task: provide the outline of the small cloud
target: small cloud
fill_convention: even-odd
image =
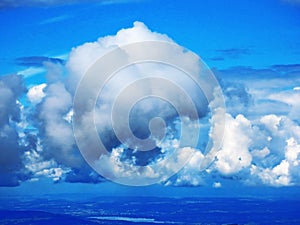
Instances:
[[[44,82],[43,84],[37,85],[30,88],[27,94],[27,96],[30,102],[33,103],[37,103],[41,102],[41,101],[45,95],[44,91],[43,91],[46,86],[47,86]]]
[[[70,15],[61,15],[59,16],[53,17],[42,21],[38,24],[43,25],[45,25],[55,23],[60,22],[67,19],[71,17]]]
[[[294,87],[293,90],[296,91],[300,91],[300,87]]]
[[[214,182],[213,184],[213,188],[221,188],[222,186],[223,185],[219,182]]]
[[[285,72],[283,73],[292,72],[299,72],[300,70],[300,64],[277,64],[272,66],[271,65],[271,69],[275,70],[279,72]]]

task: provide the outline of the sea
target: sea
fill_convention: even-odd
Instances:
[[[296,199],[279,199],[251,198],[205,198],[201,197],[197,198],[193,197],[189,198],[143,197],[102,197],[85,200],[75,200],[62,198],[50,199],[46,197],[33,199],[27,198],[18,199],[14,198],[0,198],[0,225],[12,224],[25,225],[46,224],[65,225],[63,224],[74,225],[81,224],[86,225],[109,224],[140,224],[144,225],[149,224],[165,224],[230,225],[254,225],[261,224],[265,225],[284,224],[288,224],[295,225],[300,224],[300,200]]]

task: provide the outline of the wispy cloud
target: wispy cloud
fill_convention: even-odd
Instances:
[[[239,58],[246,55],[250,55],[251,54],[251,50],[247,48],[230,48],[226,49],[220,49],[215,51],[219,54],[219,59],[220,57],[223,58]]]
[[[63,21],[67,19],[71,18],[71,16],[66,14],[67,15],[62,15],[54,17],[49,18],[49,19],[44,20],[38,23],[41,25],[45,25],[59,22]]]
[[[24,70],[20,70],[22,71],[17,72],[17,74],[22,75],[26,78],[28,78],[35,75],[43,73],[47,72],[46,71],[46,69],[45,68],[37,67],[30,67]]]
[[[296,5],[300,6],[300,0],[281,0],[284,2],[289,4]]]
[[[42,56],[29,56],[25,57],[20,57],[16,59],[16,63],[19,65],[24,66],[41,67],[43,67],[45,62],[49,62],[54,63],[64,64],[65,61],[59,58],[55,58]]]
[[[95,3],[99,3],[104,5],[109,4],[115,4],[131,2],[135,1],[133,0],[26,0],[22,1],[16,0],[4,0],[0,1],[0,8],[7,8],[26,7],[46,7],[59,6],[76,4],[85,3],[90,3],[94,2]]]

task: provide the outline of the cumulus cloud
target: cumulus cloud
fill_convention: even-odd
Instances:
[[[83,75],[90,66],[98,59],[106,53],[110,51],[118,46],[122,46],[128,44],[144,41],[166,41],[173,42],[170,38],[165,35],[158,33],[150,31],[143,23],[139,22],[135,22],[133,28],[122,29],[118,31],[116,35],[108,36],[100,38],[95,42],[86,43],[73,49],[70,54],[69,59],[67,63],[67,67],[72,75],[72,79],[71,84],[76,86]]]
[[[184,186],[200,186],[206,184],[206,179],[217,178],[212,187],[221,188],[223,179],[237,179],[248,184],[261,184],[275,186],[299,185],[300,146],[299,105],[299,65],[276,65],[263,69],[256,69],[248,67],[240,67],[214,71],[220,79],[227,107],[227,112],[222,108],[214,108],[214,114],[210,117],[209,106],[217,105],[222,96],[214,96],[214,101],[209,102],[201,91],[197,91],[196,84],[185,79],[186,74],[168,66],[149,63],[145,65],[134,65],[117,72],[106,84],[95,103],[95,116],[88,110],[94,106],[91,101],[81,101],[83,107],[79,133],[89,148],[96,147],[90,144],[90,122],[94,119],[98,134],[105,146],[109,150],[109,154],[96,154],[95,166],[99,165],[110,178],[115,178],[121,183],[129,177],[154,180],[162,176],[161,183],[165,185]],[[27,92],[28,105],[20,103],[20,99],[26,92],[21,76],[16,75],[0,78],[0,185],[9,186],[18,185],[21,181],[29,179],[34,181],[46,176],[56,182],[74,182],[97,183],[106,180],[90,168],[83,158],[77,146],[72,127],[74,112],[72,108],[77,85],[90,66],[99,58],[119,46],[144,41],[160,41],[175,43],[167,36],[150,30],[142,22],[135,22],[132,28],[121,29],[116,35],[103,37],[95,41],[73,48],[66,63],[42,57],[19,58],[18,62],[28,67],[19,73],[27,77],[47,70],[47,82],[30,87]],[[122,143],[114,132],[119,131],[120,136],[127,137],[123,125],[119,130],[110,122],[112,117],[121,122],[127,120],[134,135],[141,139],[150,137],[156,147],[150,151],[136,151],[134,144],[138,143],[126,138]],[[164,55],[186,65],[189,71],[197,72],[201,69],[197,63],[189,61],[191,54],[180,47]],[[191,135],[198,127],[202,128],[196,146],[180,145],[180,133],[183,126]],[[185,106],[189,98],[175,94],[172,84],[177,84],[189,94],[191,101],[196,102],[197,116],[193,114],[191,108]],[[135,96],[158,94],[164,98],[158,100],[154,98],[136,99]],[[87,96],[95,90],[93,81],[89,82],[84,92]],[[246,52],[230,49],[223,54],[249,54]],[[164,128],[167,135],[163,133],[150,134],[157,128]],[[121,112],[127,112],[128,105],[133,104],[129,117]],[[148,81],[148,70],[157,80]],[[211,151],[208,155],[205,148],[208,143]],[[130,60],[130,52],[126,52],[125,59]],[[157,116],[165,120],[151,120]],[[178,164],[185,166],[178,172]],[[118,109],[116,114],[111,114],[112,109]],[[138,80],[143,80],[137,85],[132,84]],[[168,103],[164,99],[171,99],[173,104]],[[161,82],[162,77],[171,82]],[[225,115],[225,127],[221,125]],[[181,121],[177,109],[182,113]],[[120,103],[117,108],[112,102]],[[198,138],[188,136],[192,141]]]
[[[208,107],[208,101],[213,96],[205,96],[195,81],[199,78],[207,92],[210,88],[205,79],[210,79],[198,58],[188,51],[179,46],[175,46],[173,41],[165,35],[150,31],[142,22],[135,22],[133,28],[122,29],[114,36],[100,38],[97,42],[87,43],[72,50],[67,66],[72,75],[72,80],[76,85],[87,69],[99,57],[118,46],[145,41],[143,47],[148,46],[148,50],[141,51],[137,49],[131,52],[127,49],[121,50],[121,59],[114,57],[114,63],[124,59],[129,64],[131,58],[142,57],[146,54],[153,54],[159,62],[169,58],[173,65],[184,65],[184,69],[192,75],[187,75],[173,66],[165,65],[161,63],[148,62],[144,64],[137,63],[116,72],[113,77],[108,80],[98,97],[100,101],[96,103],[96,114],[93,118],[93,112],[89,109],[93,103],[93,98],[87,98],[83,96],[91,96],[99,91],[99,87],[95,85],[95,79],[99,79],[100,75],[90,80],[86,80],[84,88],[77,90],[77,104],[81,107],[76,108],[78,121],[78,126],[75,130],[75,135],[81,139],[78,143],[83,142],[81,150],[90,157],[88,161],[108,177],[115,178],[119,176],[123,179],[122,174],[141,174],[140,170],[136,171],[135,166],[144,166],[145,162],[149,163],[149,159],[153,163],[159,157],[165,157],[167,151],[156,144],[156,138],[161,139],[155,134],[149,132],[149,125],[154,117],[160,117],[166,124],[155,125],[163,127],[172,134],[172,139],[176,139],[180,134],[180,128],[175,126],[179,116],[181,120],[191,121],[183,129],[187,133],[184,129],[191,131],[184,141],[180,140],[183,147],[196,147],[197,141],[194,146],[188,144],[199,137],[195,133],[195,138],[191,136],[197,128],[189,126],[192,122],[207,115]],[[102,169],[101,167],[109,168],[114,166],[103,166],[106,162],[116,162],[115,156],[122,158],[125,154],[133,157],[136,164],[132,167],[110,169]],[[111,159],[104,156],[99,157],[96,152],[98,146],[97,137],[90,136],[95,118],[96,126],[105,146],[100,148],[109,150],[113,149]],[[182,153],[174,154],[174,159],[178,165],[182,164]],[[150,41],[159,41],[161,48],[154,48],[149,45]],[[165,174],[174,173],[176,169],[161,169]],[[172,147],[170,151],[180,151],[181,147]],[[147,167],[143,169],[146,174],[153,169]],[[89,140],[91,144],[87,150],[85,140]],[[166,42],[171,43],[172,48],[166,48]],[[144,151],[137,154],[135,149]],[[72,84],[70,90],[75,89]],[[203,77],[199,76],[201,70]],[[147,141],[141,140],[148,137]],[[161,163],[167,163],[162,159]],[[156,176],[162,176],[162,172]],[[138,181],[138,175],[134,177]],[[107,69],[103,66],[102,71]],[[168,136],[163,142],[168,140]],[[144,150],[152,150],[147,152]]]
[[[17,100],[26,90],[22,78],[16,75],[13,75],[0,78],[0,147],[0,186],[14,186],[18,185],[21,181],[26,180],[28,175],[23,163],[23,152],[21,147],[19,144],[19,139],[18,132],[16,128],[17,124],[20,120],[20,105]]]
[[[249,147],[251,142],[250,136],[251,128],[251,122],[242,115],[239,115],[235,118],[231,118],[233,117],[226,113],[226,123],[224,136],[222,145],[221,149],[217,154],[216,168],[223,174],[228,175],[236,173],[250,165],[252,160],[252,156],[249,151]]]
[[[39,103],[43,98],[44,96],[45,98],[44,88],[48,85],[44,83],[43,84],[37,85],[30,88],[27,93],[27,97],[31,103]]]

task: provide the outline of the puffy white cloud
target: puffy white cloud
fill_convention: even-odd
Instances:
[[[126,165],[124,169],[120,164],[124,163],[115,157],[121,158],[125,155],[134,155],[134,161],[138,166],[169,153],[162,147],[156,144],[163,136],[156,130],[164,130],[161,134],[171,135],[173,140],[180,139],[180,147],[172,147],[172,152],[185,147],[196,148],[198,135],[195,131],[200,129],[195,124],[199,118],[206,116],[208,109],[208,102],[214,97],[211,93],[216,86],[209,74],[209,70],[190,52],[179,46],[175,45],[172,40],[165,35],[150,31],[143,23],[135,22],[133,27],[120,30],[116,35],[100,38],[97,42],[87,43],[72,50],[67,65],[72,83],[69,89],[74,90],[79,81],[91,65],[104,54],[119,46],[136,43],[146,49],[125,47],[118,50],[121,55],[114,55],[114,58],[101,67],[93,78],[88,80],[88,72],[81,82],[76,94],[74,114],[76,118],[75,133],[80,150],[84,155],[88,155],[87,159],[90,165],[112,179],[119,177],[124,180],[124,176],[133,176],[132,174],[144,174],[151,179],[152,169],[148,167],[141,169]],[[101,71],[106,71],[111,65],[120,61],[131,65],[115,72],[106,82],[100,93],[100,88],[97,84],[96,79],[104,79],[106,74],[101,74]],[[161,165],[165,174],[172,174],[188,156],[182,153],[177,153],[172,156],[177,163],[176,169],[172,167],[176,164],[162,160],[166,165]],[[148,57],[149,54],[160,62],[132,63],[130,60]],[[182,173],[177,184],[190,181],[192,185],[198,184],[199,179],[192,180],[194,176],[186,175],[185,179]],[[114,149],[111,157],[104,155],[99,158],[97,150],[102,151]],[[94,128],[94,120],[103,146],[99,147],[98,136],[90,133]],[[145,41],[159,41],[159,48],[150,44]],[[166,59],[170,60],[168,66],[163,63]],[[115,162],[116,166],[103,166]],[[144,151],[138,154],[135,153],[136,149]],[[92,97],[96,92],[98,101]],[[95,116],[92,110],[95,102]],[[180,65],[185,72],[177,69]],[[160,120],[151,120],[159,116]],[[180,116],[180,123],[176,122]],[[201,88],[196,84],[200,82]],[[154,151],[145,152],[150,149]],[[163,172],[157,175],[162,176]],[[185,149],[185,153],[190,152]]]
[[[260,168],[254,165],[251,166],[251,175],[255,176],[256,174],[264,184],[266,184],[274,186],[286,186],[290,185],[289,167],[289,163],[285,160],[284,160],[278,165],[277,165],[273,168]]]
[[[260,150],[254,149],[256,150],[251,151],[251,155],[254,157],[258,157],[256,158],[262,159],[266,157],[266,156],[270,154],[270,149],[269,151],[268,147],[264,147],[264,148]]]
[[[44,122],[41,127],[44,136],[42,141],[44,148],[44,156],[49,158],[53,157],[60,163],[64,165],[74,167],[78,167],[82,164],[82,160],[75,147],[75,142],[72,128],[71,124],[67,122],[64,118],[65,115],[67,115],[72,105],[72,97],[70,93],[66,90],[64,84],[60,82],[56,82],[58,83],[49,84],[46,90],[45,89],[46,96],[40,106],[39,116],[39,120]]]
[[[293,165],[291,166],[298,166],[300,162],[300,146],[294,138],[291,138],[287,140],[287,145],[285,151],[285,156],[288,162],[289,162]]]
[[[224,175],[230,175],[238,172],[244,168],[248,167],[251,163],[252,157],[249,151],[249,147],[251,143],[250,132],[251,134],[251,122],[244,117],[243,115],[239,115],[235,118],[231,117],[232,116],[226,113],[226,122],[224,136],[222,145],[220,150],[217,154],[216,168]]]
[[[81,78],[90,66],[97,60],[106,53],[119,46],[123,46],[127,44],[144,41],[165,41],[172,42],[172,40],[165,35],[164,35],[150,31],[143,23],[139,22],[134,22],[134,26],[132,28],[122,29],[118,31],[116,35],[108,36],[100,38],[95,42],[89,42],[75,48],[73,48],[69,56],[69,59],[67,63],[67,67],[72,75],[71,84],[76,86]]]
[[[37,85],[30,88],[27,93],[27,97],[29,100],[29,101],[33,103],[37,103],[41,102],[42,98],[45,97],[44,88],[48,85],[44,83],[43,84]]]
[[[222,186],[223,185],[219,182],[214,182],[213,185],[214,188],[221,188]]]
[[[300,91],[300,87],[294,87],[293,90],[296,91]]]
[[[253,156],[257,156],[260,160],[256,164],[252,164],[250,168],[250,173],[253,178],[249,177],[249,179],[255,180],[257,177],[259,181],[267,185],[278,186],[299,185],[299,155],[300,151],[299,147],[298,140],[300,140],[299,132],[300,126],[295,123],[288,118],[284,116],[267,115],[261,118],[260,121],[270,133],[269,133],[273,138],[270,142],[268,147],[264,147],[264,149],[260,150],[255,150],[251,152]]]

